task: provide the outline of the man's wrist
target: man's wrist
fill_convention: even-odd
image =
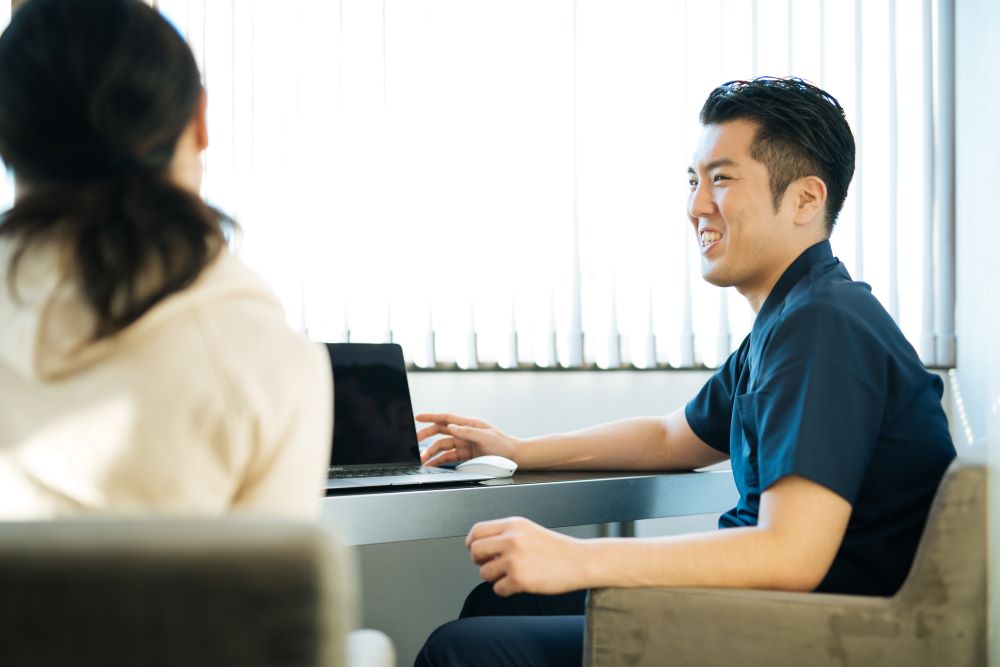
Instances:
[[[604,558],[606,554],[606,540],[598,539],[578,539],[579,557],[577,561],[581,566],[579,588],[586,589],[604,587],[609,586],[603,574],[605,570]]]
[[[530,458],[527,454],[526,450],[535,446],[545,437],[534,436],[526,438],[512,437],[512,445],[511,443],[512,454],[511,459],[517,464],[519,469],[528,470],[533,467],[530,462]]]
[[[524,438],[515,438],[512,447],[514,454],[512,458],[519,468],[527,470],[552,468],[565,462],[566,458],[562,453],[566,451],[566,443],[561,441],[566,437],[562,434],[551,434]]]

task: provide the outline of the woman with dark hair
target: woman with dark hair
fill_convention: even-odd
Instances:
[[[0,222],[0,516],[26,518],[88,513],[159,511],[206,515],[243,511],[299,517],[316,515],[331,438],[331,380],[326,354],[291,331],[273,294],[226,250],[222,226],[226,218],[200,199],[201,153],[206,147],[205,98],[195,60],[185,41],[157,12],[137,0],[31,0],[18,9],[0,40],[0,156],[16,178],[16,202]]]

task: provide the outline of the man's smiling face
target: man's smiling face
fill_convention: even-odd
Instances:
[[[751,157],[751,146],[757,130],[757,123],[741,120],[705,125],[688,174],[691,188],[688,204],[688,215],[700,247],[702,274],[705,280],[714,285],[735,287],[754,304],[754,296],[761,295],[761,300],[793,258],[788,259],[793,233],[793,205],[783,196],[779,208],[775,211],[767,166]]]

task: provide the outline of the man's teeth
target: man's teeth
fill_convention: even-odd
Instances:
[[[705,231],[700,234],[700,243],[703,248],[721,239],[722,235],[716,232]]]

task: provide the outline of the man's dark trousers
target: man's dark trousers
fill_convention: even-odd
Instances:
[[[484,583],[475,588],[467,597],[459,618],[438,628],[428,639],[415,662],[415,667],[499,667],[503,666],[534,667],[580,667],[582,659],[586,591],[550,596],[523,594],[502,598],[493,593],[491,583]]]

